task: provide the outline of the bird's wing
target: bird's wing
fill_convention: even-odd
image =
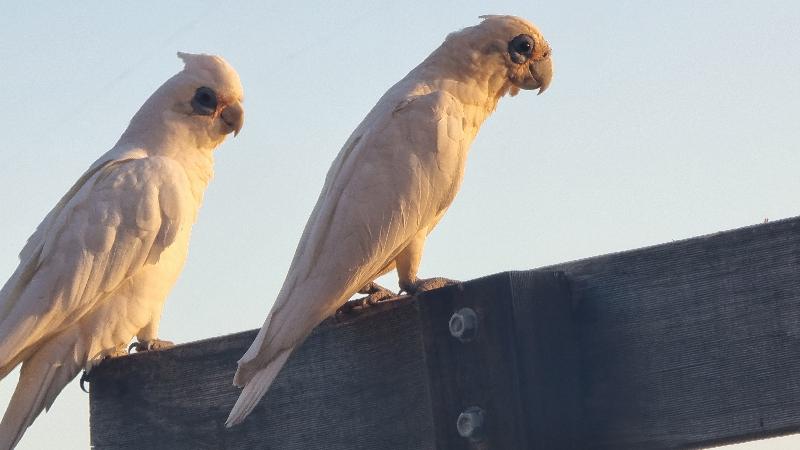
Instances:
[[[0,292],[0,374],[12,369],[19,361],[18,357],[27,347],[77,321],[100,300],[146,264],[155,264],[162,252],[174,241],[180,227],[187,226],[180,214],[186,175],[177,162],[164,158],[155,157],[111,161],[95,166],[81,178],[37,229],[23,250],[19,267]]]
[[[392,101],[391,90],[357,128],[333,163],[320,196],[305,229],[281,291],[257,337],[240,361],[233,383],[244,387],[225,424],[230,427],[244,420],[268,389],[295,347],[306,338],[313,328],[374,277],[403,250],[419,231],[429,229],[449,204],[460,180],[460,166],[471,138],[464,133],[464,114],[461,104],[449,94],[439,91]]]
[[[261,332],[239,363],[235,384],[242,385],[282,351],[292,348],[308,335],[313,328],[374,277],[402,251],[418,231],[428,226],[448,206],[458,182],[453,165],[459,164],[469,143],[463,132],[463,111],[460,102],[446,92],[436,91],[428,94],[409,97],[382,109],[377,105],[348,141],[331,167],[321,194],[305,229],[282,289]]]

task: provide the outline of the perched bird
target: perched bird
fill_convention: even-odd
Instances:
[[[330,168],[321,193],[305,228],[281,290],[263,326],[251,346],[239,361],[233,384],[244,387],[227,420],[227,426],[235,425],[246,417],[265,393],[292,352],[320,322],[337,310],[356,292],[367,293],[374,301],[388,294],[373,282],[377,277],[396,268],[401,289],[411,294],[447,284],[450,280],[442,278],[420,279],[417,273],[426,237],[440,220],[456,195],[462,180],[468,149],[483,122],[495,108],[499,99],[507,94],[515,95],[522,89],[538,89],[542,92],[551,84],[552,66],[549,46],[535,26],[523,19],[511,16],[484,16],[480,24],[449,34],[442,45],[404,78],[388,90],[348,139]]]
[[[0,291],[0,379],[22,363],[19,381],[0,425],[0,449],[12,449],[43,408],[49,408],[63,387],[83,369],[88,371],[105,357],[125,353],[127,345],[135,335],[139,350],[159,349],[172,344],[157,338],[162,306],[184,264],[188,249],[190,232],[213,171],[213,150],[232,132],[237,135],[243,125],[243,91],[237,72],[219,56],[177,53],[186,66],[154,92],[135,115],[115,146],[86,171],[39,225],[20,253],[20,265]]]

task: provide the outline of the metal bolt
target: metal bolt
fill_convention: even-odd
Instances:
[[[483,431],[485,419],[485,411],[479,407],[475,406],[470,407],[460,414],[457,420],[457,429],[460,436],[475,441],[480,440],[483,436]]]
[[[468,342],[472,340],[477,336],[478,326],[478,318],[474,310],[470,308],[462,308],[455,312],[451,317],[449,321],[449,330],[451,335],[463,342]]]

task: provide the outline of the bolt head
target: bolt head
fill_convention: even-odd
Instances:
[[[460,436],[471,440],[480,440],[483,436],[483,432],[485,420],[485,411],[476,405],[467,409],[459,415],[456,426]]]
[[[478,324],[478,317],[474,310],[470,308],[461,308],[452,315],[448,323],[450,334],[454,337],[458,339],[462,342],[468,342],[472,340],[477,336]]]

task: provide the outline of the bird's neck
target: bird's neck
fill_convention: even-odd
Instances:
[[[453,58],[452,54],[436,51],[414,70],[414,78],[421,81],[433,91],[437,90],[446,91],[460,101],[464,109],[465,117],[476,133],[484,121],[495,109],[500,98],[507,94],[512,86],[505,73],[494,73],[480,70],[482,62],[478,60],[481,55],[474,55],[474,61]]]
[[[134,120],[120,138],[117,147],[138,148],[144,150],[148,156],[156,156],[167,157],[176,161],[184,168],[194,197],[199,203],[213,175],[213,151],[221,142],[209,138],[203,130],[192,130],[183,124],[164,119],[148,123],[138,122]]]

